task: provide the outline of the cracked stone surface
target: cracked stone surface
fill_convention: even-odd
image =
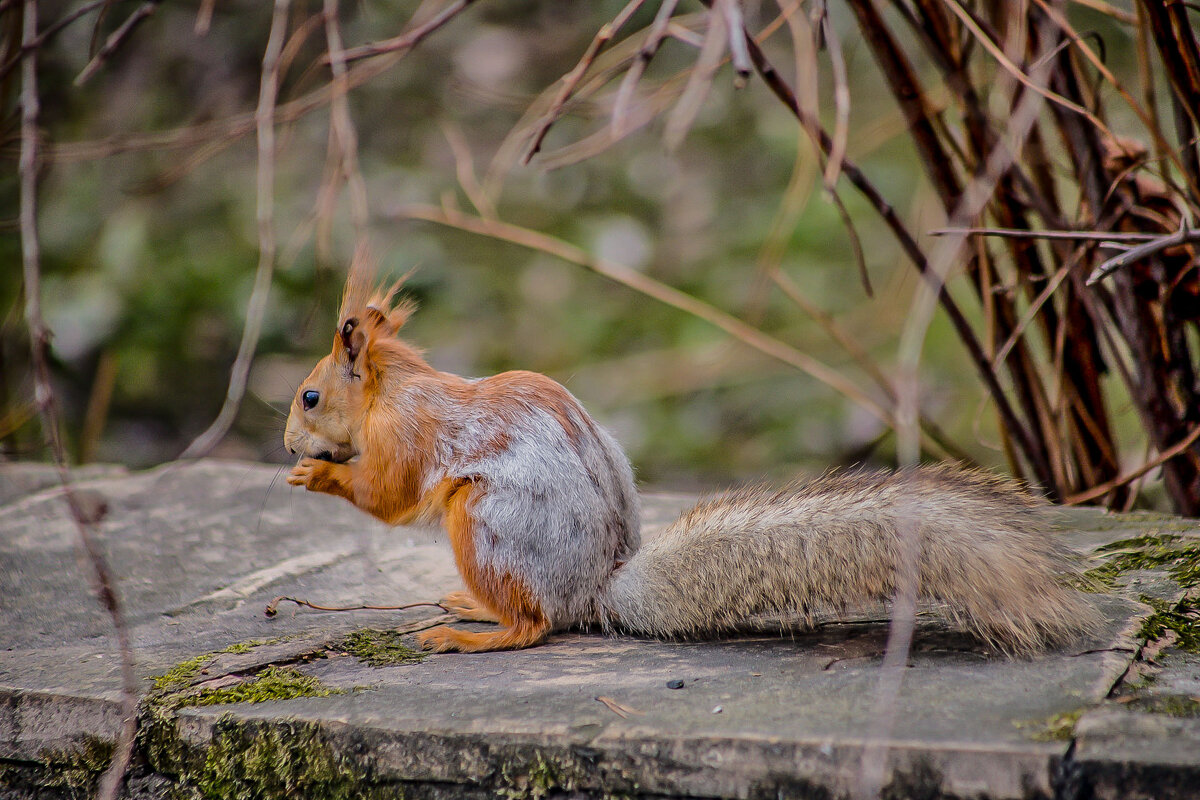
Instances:
[[[327,605],[396,605],[434,600],[459,586],[447,540],[441,530],[384,526],[340,500],[288,488],[275,466],[206,460],[137,473],[102,466],[79,475],[79,485],[103,498],[109,510],[99,527],[127,609],[142,686],[186,660],[243,643],[268,642],[210,658],[193,680],[239,682],[269,664],[289,664],[347,693],[332,696],[180,709],[169,720],[173,740],[202,755],[232,731],[316,731],[323,751],[373,789],[402,791],[408,797],[508,796],[849,797],[856,786],[865,748],[881,736],[877,688],[887,632],[886,610],[869,607],[802,632],[767,619],[719,642],[661,642],[574,632],[554,636],[546,646],[518,652],[434,655],[419,663],[374,668],[340,651],[335,642],[359,628],[414,630],[441,621],[438,610],[322,612],[282,602],[274,619],[262,613],[268,601],[283,594]],[[1200,698],[1200,659],[1164,649],[1146,667],[1135,632],[1149,608],[1131,599],[1143,594],[1171,598],[1173,586],[1157,572],[1145,572],[1126,590],[1096,597],[1108,623],[1090,639],[1062,650],[1014,660],[995,654],[931,616],[921,616],[896,707],[896,723],[886,738],[885,794],[954,797],[1190,797],[1200,793],[1200,719],[1157,711],[1149,696]],[[120,666],[110,622],[98,605],[53,473],[40,465],[0,465],[0,797],[57,797],[50,763],[117,735]],[[1109,515],[1080,508],[1059,513],[1060,534],[1082,555],[1115,540],[1160,530],[1195,537],[1197,523],[1161,515]],[[148,759],[129,782],[134,797],[162,797],[197,780],[182,767]],[[645,495],[646,539],[691,503],[685,496]],[[1150,669],[1157,679],[1136,693],[1120,690],[1135,672]],[[1046,734],[1060,718],[1079,719],[1060,739]]]

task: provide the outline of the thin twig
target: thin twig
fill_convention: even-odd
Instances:
[[[21,46],[18,53],[14,56],[0,68],[0,80],[15,68],[25,53],[41,48],[61,31],[80,18],[108,4],[112,0],[93,0],[92,2],[86,3],[49,26],[36,36],[33,41]]]
[[[1052,102],[1083,116],[1099,130],[1115,140],[1116,137],[1103,121],[1089,110],[1043,86],[1038,86],[1015,64],[1002,51],[980,27],[973,17],[955,0],[943,1],[980,43],[1007,72],[1032,91],[1036,92]]]
[[[420,602],[396,606],[387,606],[364,604],[349,606],[340,606],[336,607],[320,605],[306,600],[287,596],[279,596],[272,599],[263,610],[266,617],[275,617],[278,612],[278,605],[282,602],[289,602],[316,610],[338,612],[361,610],[405,610],[418,607],[435,607],[447,612],[450,610],[439,603],[427,602]]]
[[[1159,236],[1142,244],[1130,247],[1123,252],[1101,263],[1089,276],[1086,281],[1086,286],[1093,286],[1114,272],[1121,268],[1170,248],[1192,242],[1200,242],[1200,229],[1193,229],[1188,226],[1184,217],[1180,228],[1173,233]]]
[[[496,220],[487,220],[452,209],[420,205],[406,205],[394,212],[398,217],[424,220],[513,243],[553,255],[569,262],[583,266],[650,297],[706,321],[753,348],[805,372],[855,402],[889,427],[893,425],[893,414],[838,371],[731,315],[629,267],[590,255],[581,249],[560,239]]]
[[[611,123],[611,132],[613,140],[621,139],[626,133],[626,117],[637,85],[648,64],[652,60],[665,36],[669,21],[679,0],[663,0],[650,27],[644,43],[634,60],[630,65],[618,89],[613,107]]]
[[[1200,425],[1196,425],[1187,436],[1174,445],[1163,451],[1155,458],[1126,474],[1091,488],[1084,492],[1070,496],[1063,501],[1068,505],[1075,505],[1089,502],[1133,481],[1185,451],[1200,438]]]
[[[275,106],[279,82],[279,59],[286,35],[290,0],[276,0],[269,35],[262,63],[260,92],[256,115],[258,132],[257,221],[260,254],[241,342],[233,367],[225,401],[217,417],[209,428],[192,442],[180,458],[195,458],[205,456],[224,436],[232,425],[245,392],[250,368],[262,328],[275,260],[276,242],[274,228],[275,125]]]
[[[562,85],[546,112],[537,123],[532,134],[530,143],[522,158],[522,164],[528,164],[534,155],[538,153],[550,128],[559,117],[565,104],[599,53],[619,31],[633,14],[641,7],[645,0],[630,0],[618,15],[600,28],[576,66],[562,78]]]
[[[743,85],[753,72],[753,67],[749,54],[747,43],[747,33],[745,29],[742,11],[738,0],[714,0],[725,22],[728,38],[731,62],[738,77],[738,86]]]
[[[1147,242],[1160,238],[1161,234],[1155,234],[1132,232],[1076,231],[1037,230],[985,227],[950,227],[930,230],[929,234],[937,236],[950,235],[979,235],[1012,238],[1044,239],[1051,240],[1118,242]]]
[[[143,5],[133,12],[119,28],[110,35],[103,46],[73,81],[75,86],[80,86],[91,78],[129,37],[142,22],[154,14],[162,0],[147,0]]]
[[[840,166],[845,156],[848,140],[850,105],[850,94],[848,76],[840,41],[828,14],[824,14],[820,28],[823,32],[831,64],[834,89],[835,121],[832,146],[826,165],[823,177],[825,188],[832,193],[836,185],[840,171]],[[863,260],[859,259],[861,273],[869,296],[871,292]],[[845,222],[848,216],[838,199],[837,204]],[[848,230],[852,230],[852,226],[847,223]],[[856,240],[852,233],[852,240]]]
[[[202,0],[197,16],[194,28],[194,34],[201,37],[206,36],[210,28],[215,8],[216,0]]]
[[[389,53],[404,52],[410,50],[431,34],[442,27],[472,4],[475,0],[456,0],[426,22],[393,38],[377,43],[349,49],[345,53],[345,59],[348,63]]]
[[[1017,416],[970,324],[943,285],[939,291],[939,300],[981,376],[1006,427],[1011,433],[1022,453],[1031,464],[1038,481],[1047,486],[1053,486],[1052,473],[1048,463],[1029,431]],[[911,233],[879,191],[856,165],[844,158],[840,170],[884,220],[917,270],[924,275],[928,268],[928,260]],[[828,154],[832,147],[831,138],[813,117],[802,109],[794,94],[754,40],[750,40],[750,52],[760,76],[774,94],[793,114],[804,128],[813,132],[822,151]]]
[[[702,41],[699,54],[690,74],[684,90],[668,118],[664,130],[663,138],[668,150],[672,151],[678,148],[686,136],[711,88],[715,73],[722,62],[726,33],[726,22],[724,16],[713,13],[709,15],[709,27]]]
[[[82,545],[93,571],[94,587],[101,605],[109,615],[115,631],[120,659],[122,725],[110,762],[101,778],[97,796],[101,800],[115,800],[131,759],[137,727],[137,685],[131,639],[116,581],[97,536],[96,526],[107,510],[103,498],[82,496],[73,486],[68,468],[65,447],[60,433],[57,406],[50,377],[48,354],[50,335],[42,316],[37,196],[37,175],[39,164],[39,142],[38,119],[40,111],[36,49],[30,48],[22,62],[19,176],[20,186],[19,209],[26,320],[30,333],[36,404],[44,434],[49,443],[66,501]],[[25,0],[21,44],[30,45],[37,36],[37,0]]]
[[[351,204],[351,215],[357,240],[356,249],[367,247],[369,207],[366,185],[358,163],[358,140],[356,128],[350,113],[347,96],[349,91],[347,68],[339,25],[338,0],[324,0],[324,13],[329,62],[333,78],[331,99],[331,134],[337,145],[338,161],[342,175],[348,185]]]

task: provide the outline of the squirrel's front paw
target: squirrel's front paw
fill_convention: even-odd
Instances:
[[[309,488],[315,476],[325,463],[315,459],[306,457],[301,460],[290,472],[286,479],[288,484],[295,486],[302,486]]]

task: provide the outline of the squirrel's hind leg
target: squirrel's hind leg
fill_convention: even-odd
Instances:
[[[495,631],[483,632],[468,632],[445,626],[441,626],[417,634],[417,640],[423,649],[439,652],[484,652],[488,651],[520,649],[538,644],[545,640],[551,627],[547,621],[519,620],[515,625]]]
[[[485,606],[468,591],[457,591],[447,594],[439,603],[448,611],[465,621],[499,623],[501,620],[497,614]]]

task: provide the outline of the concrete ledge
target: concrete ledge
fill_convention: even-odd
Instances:
[[[271,466],[203,460],[136,474],[100,469],[83,481],[109,504],[102,535],[126,602],[145,693],[138,765],[127,790],[132,797],[473,797],[850,797],[857,782],[866,742],[878,734],[876,688],[887,631],[886,615],[873,608],[801,632],[778,620],[762,620],[739,635],[715,642],[663,642],[568,632],[528,652],[436,655],[416,663],[374,668],[346,651],[345,636],[363,628],[413,631],[442,621],[435,610],[331,613],[282,605],[275,619],[262,614],[269,599],[286,594],[330,605],[429,601],[459,586],[441,531],[381,526],[343,501],[290,490]],[[884,797],[1200,797],[1200,722],[1157,712],[1148,693],[1125,700],[1142,643],[1134,634],[1149,609],[1132,598],[1182,593],[1162,572],[1146,571],[1131,589],[1097,597],[1109,623],[1091,639],[1064,650],[1021,659],[1000,657],[931,616],[921,618],[889,738]],[[61,498],[40,467],[0,464],[0,484],[26,488],[0,496],[0,648],[0,798],[78,796],[98,772],[119,724],[118,665],[108,621],[93,600]],[[1114,540],[1162,531],[1194,537],[1192,522],[1154,515],[1115,517],[1079,509],[1062,514],[1062,535],[1083,554]],[[270,667],[320,682],[331,695],[191,707],[178,702],[203,687],[251,686]],[[1192,666],[1168,650],[1155,657],[1170,698],[1187,697]],[[646,496],[648,537],[689,503],[686,497]],[[154,676],[174,675],[171,688],[155,689]]]

